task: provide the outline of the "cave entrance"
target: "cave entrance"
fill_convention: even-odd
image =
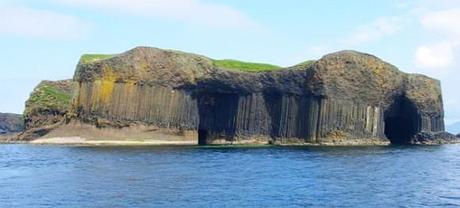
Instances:
[[[390,106],[385,112],[384,118],[385,126],[384,130],[385,136],[389,139],[392,144],[406,144],[410,143],[411,138],[416,134],[418,126],[416,125],[418,120],[418,115],[417,110],[414,104],[406,97],[403,95],[396,98]]]
[[[199,129],[198,132],[198,144],[201,145],[206,145],[207,143],[207,130],[203,129]]]

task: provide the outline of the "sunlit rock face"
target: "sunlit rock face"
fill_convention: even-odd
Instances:
[[[420,75],[407,74],[400,71],[395,67],[371,55],[352,51],[343,51],[327,55],[317,61],[274,71],[252,73],[226,70],[219,67],[210,58],[187,53],[144,47],[139,47],[124,53],[103,59],[89,62],[81,60],[74,77],[76,86],[72,108],[73,118],[102,128],[109,127],[121,128],[135,124],[149,125],[178,132],[195,131],[200,144],[244,144],[248,143],[299,144],[355,144],[420,143],[420,133],[444,131],[442,99],[439,81]]]

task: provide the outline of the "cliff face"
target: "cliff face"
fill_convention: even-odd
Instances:
[[[15,133],[19,132],[23,130],[23,122],[22,115],[6,113],[0,113],[0,135]]]
[[[413,143],[415,135],[421,132],[437,132],[444,131],[443,112],[443,106],[440,85],[439,81],[420,75],[403,73],[393,66],[373,56],[350,51],[344,51],[325,56],[310,68],[309,88],[313,94],[325,97],[327,102],[333,100],[340,103],[328,111],[340,116],[333,120],[342,120],[347,112],[355,112],[355,108],[359,109],[357,115],[363,114],[361,118],[354,116],[354,120],[358,122],[351,125],[366,130],[357,135],[371,136],[381,138],[387,138],[394,143]],[[332,126],[333,129],[346,129],[346,126]],[[327,125],[334,121],[329,121]]]
[[[143,47],[139,47],[124,53],[93,61],[80,60],[73,80],[77,83],[73,111],[77,119],[101,127],[125,127],[136,123],[140,123],[178,132],[197,131],[200,144],[244,143],[323,143],[346,144],[415,143],[434,140],[438,141],[439,135],[432,136],[444,130],[442,101],[439,81],[421,75],[405,74],[393,66],[371,55],[350,51],[344,51],[326,55],[318,61],[275,71],[253,73],[230,71],[219,68],[215,61],[202,56],[180,52]]]
[[[71,109],[71,104],[74,87],[73,80],[63,80],[61,81],[43,81],[34,89],[26,103],[24,114],[24,128],[25,132],[20,135],[20,139],[25,140],[29,140],[44,135],[54,128],[59,124],[63,122],[65,117]]]

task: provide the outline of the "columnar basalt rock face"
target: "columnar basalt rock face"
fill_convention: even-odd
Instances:
[[[79,92],[77,100],[77,108],[79,117],[93,122],[97,125],[103,127],[104,125],[120,127],[128,126],[133,122],[141,122],[155,125],[159,127],[166,128],[174,127],[188,129],[195,129],[198,122],[197,102],[192,98],[191,94],[186,91],[160,86],[152,86],[135,83],[101,83],[97,82],[85,82],[79,84]],[[108,85],[113,85],[109,92],[105,92]]]
[[[247,143],[301,144],[306,143],[331,144],[357,144],[416,143],[422,132],[444,132],[442,99],[439,81],[420,75],[405,74],[393,66],[371,55],[350,51],[343,51],[327,55],[312,64],[303,64],[277,71],[253,73],[230,71],[218,68],[211,59],[198,55],[152,48],[140,47],[112,57],[88,63],[81,61],[77,68],[74,79],[77,85],[73,107],[74,118],[103,127],[123,127],[136,123],[140,123],[177,131],[197,131],[200,144],[224,144]]]

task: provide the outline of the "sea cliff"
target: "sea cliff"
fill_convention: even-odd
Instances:
[[[354,51],[342,51],[326,55],[317,61],[310,61],[287,68],[258,64],[246,65],[239,63],[232,67],[224,62],[193,54],[147,47],[138,47],[124,53],[113,55],[83,55],[77,66],[71,92],[73,99],[66,110],[56,114],[66,121],[54,132],[54,136],[59,136],[59,129],[71,125],[90,126],[97,130],[137,130],[145,136],[150,133],[156,137],[172,135],[179,140],[195,140],[200,144],[334,144],[340,145],[394,144],[425,144],[449,142],[456,138],[444,132],[444,117],[440,81],[422,75],[405,73],[374,56]],[[82,136],[76,132],[68,136]],[[27,123],[34,124],[39,122],[33,121]]]

